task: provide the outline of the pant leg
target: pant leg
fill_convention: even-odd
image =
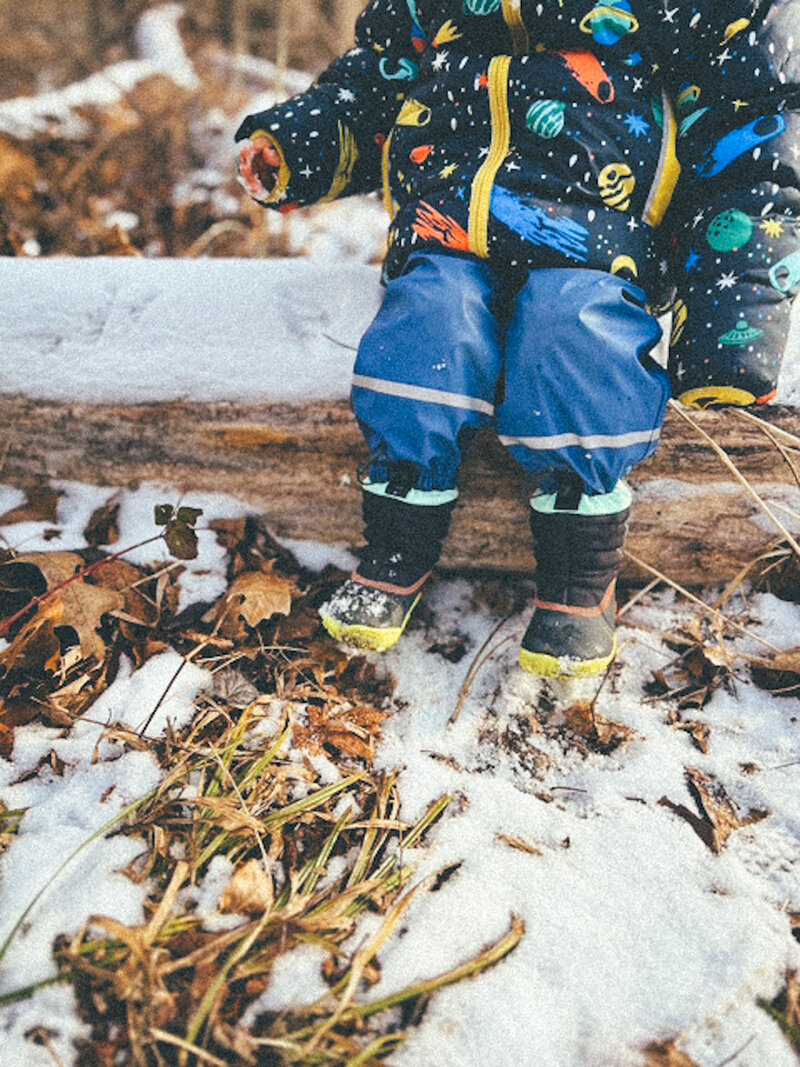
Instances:
[[[667,373],[649,355],[662,334],[659,324],[646,310],[644,292],[636,286],[604,272],[580,269],[533,270],[514,303],[506,339],[506,393],[496,415],[499,439],[537,483],[549,489],[557,488],[562,475],[579,478],[587,494],[608,494],[628,471],[655,451],[670,391]]]
[[[411,257],[403,274],[388,283],[382,306],[362,340],[355,365],[351,403],[370,450],[370,482],[385,483],[399,463],[416,467],[415,490],[455,490],[462,455],[476,432],[492,419],[498,378],[502,365],[502,328],[496,316],[501,298],[500,286],[492,270],[482,262],[439,254],[421,253]]]

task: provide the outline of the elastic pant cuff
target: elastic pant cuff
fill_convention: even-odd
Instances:
[[[402,497],[387,493],[387,488],[391,484],[387,481],[379,482],[368,480],[361,485],[364,491],[373,495],[390,499],[400,499],[405,503],[413,506],[434,507],[454,502],[458,497],[458,489],[430,490],[412,488]]]
[[[543,514],[573,514],[587,516],[602,516],[619,514],[630,508],[633,501],[631,490],[625,482],[620,479],[610,493],[592,495],[582,494],[577,507],[573,509],[563,509],[556,506],[558,493],[535,493],[530,500],[530,505],[533,511]]]

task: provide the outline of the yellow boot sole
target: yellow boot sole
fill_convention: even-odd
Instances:
[[[531,652],[523,648],[520,652],[520,666],[526,673],[547,679],[562,680],[597,676],[605,673],[615,658],[617,651],[617,640],[615,635],[612,651],[606,656],[588,660],[578,660],[566,657],[556,657],[548,654]]]
[[[321,615],[322,624],[328,633],[338,642],[366,651],[383,652],[394,646],[402,636],[412,612],[421,598],[421,591],[409,608],[400,626],[385,628],[371,627],[361,624],[351,624],[343,623],[329,615]]]

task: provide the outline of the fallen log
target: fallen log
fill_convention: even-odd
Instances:
[[[18,396],[0,396],[0,458],[5,451],[3,481],[23,487],[42,479],[65,479],[116,487],[144,481],[168,483],[179,493],[226,492],[265,516],[278,537],[357,545],[360,537],[359,495],[356,468],[366,457],[356,426],[345,401],[306,404],[162,403],[126,405],[98,405],[36,401]],[[779,538],[776,527],[696,429],[671,410],[658,453],[630,477],[637,499],[631,524],[629,551],[679,583],[693,586],[728,580]],[[478,438],[464,466],[461,495],[443,560],[447,568],[530,572],[533,556],[527,524],[526,487],[517,467],[489,433]],[[768,499],[793,533],[800,527],[800,411],[776,407],[757,411],[758,421],[736,410],[695,413],[691,417],[712,436],[758,493]],[[641,581],[651,576],[629,562],[626,577]]]

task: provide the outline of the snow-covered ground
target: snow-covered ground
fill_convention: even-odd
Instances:
[[[674,1038],[699,1067],[735,1062],[740,1067],[788,1067],[798,1061],[777,1026],[755,1003],[778,994],[788,969],[800,967],[800,946],[791,934],[789,915],[800,910],[800,794],[796,787],[800,750],[800,699],[772,696],[755,687],[742,663],[731,691],[720,688],[705,708],[690,715],[710,729],[707,755],[696,750],[688,733],[670,724],[669,705],[645,694],[647,680],[675,656],[661,641],[694,613],[671,593],[651,595],[623,615],[619,669],[597,694],[596,712],[632,729],[631,739],[609,754],[587,753],[564,725],[564,710],[597,692],[597,682],[544,686],[520,673],[515,661],[526,613],[502,620],[480,580],[442,579],[432,587],[423,613],[400,645],[379,661],[397,679],[394,708],[378,757],[379,765],[398,769],[403,819],[414,820],[443,792],[457,799],[433,833],[414,878],[458,866],[438,892],[417,896],[401,930],[380,954],[382,978],[370,995],[376,997],[456,966],[507,931],[512,913],[523,917],[527,933],[518,948],[491,971],[435,995],[420,1026],[390,1062],[405,1065],[623,1067],[642,1062],[636,1050],[656,1039]],[[137,728],[155,706],[178,660],[166,652],[137,672],[125,671],[68,735],[40,724],[18,728],[12,760],[0,760],[0,798],[11,809],[28,808],[19,832],[0,860],[0,945],[40,889],[74,850],[158,781],[156,759],[101,740],[105,723],[121,722]],[[118,873],[138,849],[127,839],[94,842],[52,882],[18,931],[0,970],[0,994],[54,974],[50,949],[57,933],[74,934],[89,914],[107,914],[129,923],[140,922],[144,892]],[[73,1062],[72,1039],[83,1032],[68,988],[52,987],[0,1013],[4,1067],[36,1067],[52,1063],[49,1052],[24,1036],[46,1021],[52,1046],[65,1064]],[[658,801],[665,797],[696,812],[684,772],[698,769],[718,780],[742,813],[767,812],[767,817],[734,832],[721,854],[713,854],[686,822]],[[784,649],[797,642],[800,608],[764,594],[747,597],[750,636],[729,646],[757,652],[756,636]],[[320,953],[310,949],[279,966],[262,1006],[273,1009],[314,997],[320,988]],[[59,547],[78,547],[89,515],[111,491],[66,483],[59,509]],[[224,587],[222,552],[211,533],[200,533],[201,552],[185,580],[189,599],[213,599]],[[121,545],[152,535],[152,506],[165,498],[165,487],[146,486],[121,494]],[[194,695],[210,682],[208,674],[195,667],[183,671],[149,733],[186,722]],[[27,551],[54,547],[42,523],[23,523],[2,530],[8,544]],[[204,519],[242,514],[243,504],[220,495],[183,501],[204,508]],[[304,564],[322,566],[330,551],[309,544],[295,546]],[[52,751],[65,764],[63,774],[27,775]],[[0,490],[0,512],[22,501],[17,489]],[[438,650],[462,644],[466,653],[456,663]],[[468,671],[472,682],[453,722]],[[133,560],[154,556],[151,545]]]

